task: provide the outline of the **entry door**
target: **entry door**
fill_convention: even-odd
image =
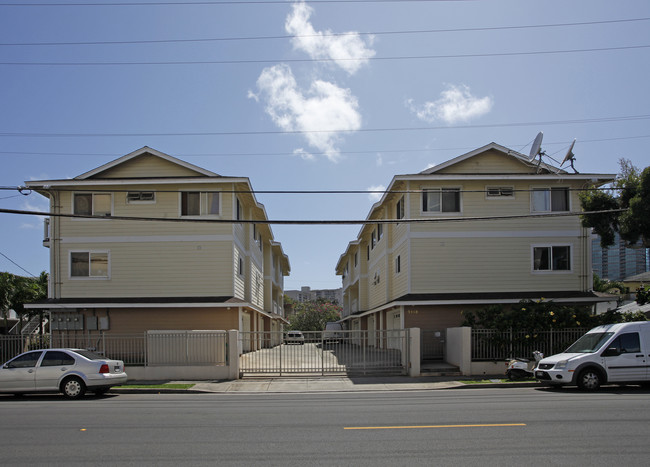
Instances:
[[[646,355],[641,352],[640,338],[638,331],[622,334],[608,345],[608,350],[614,348],[621,354],[614,356],[608,356],[604,357],[605,363],[607,367],[609,375],[608,381],[614,382],[621,381],[642,381],[646,379],[647,368],[646,367]]]

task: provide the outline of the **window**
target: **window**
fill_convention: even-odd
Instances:
[[[128,192],[126,199],[128,204],[147,203],[155,203],[155,192],[151,191],[145,192]]]
[[[358,251],[356,251],[354,255],[354,267],[356,268],[358,265]]]
[[[636,353],[640,352],[640,341],[638,333],[625,333],[627,334],[622,334],[608,345],[608,349],[611,348],[615,348],[618,353]]]
[[[220,215],[219,192],[181,192],[181,216]]]
[[[40,367],[59,366],[70,366],[75,364],[75,359],[66,353],[61,351],[47,351],[41,363]]]
[[[242,257],[240,256],[238,260],[238,275],[243,276],[244,274],[244,262]]]
[[[398,255],[395,261],[395,270],[396,274],[400,273],[401,271],[401,257]]]
[[[532,212],[546,212],[569,211],[569,188],[533,188],[531,193],[532,201]]]
[[[236,220],[242,220],[242,207],[239,199],[237,197],[236,200],[236,210],[235,212],[236,216]]]
[[[383,224],[378,224],[377,227],[377,241],[381,240],[381,239],[383,236]]]
[[[571,271],[571,246],[539,246],[537,247],[533,247],[533,271]]]
[[[377,240],[376,239],[376,230],[373,230],[372,234],[371,235],[371,247],[373,250],[376,245]]]
[[[396,219],[403,219],[405,215],[404,212],[404,197],[402,196],[396,205]]]
[[[74,214],[82,215],[105,216],[110,216],[112,212],[111,207],[112,202],[111,201],[112,194],[86,193],[76,193],[73,197],[74,206],[73,207]]]
[[[460,188],[443,188],[441,189],[427,189],[422,192],[422,208],[423,212],[460,212]]]
[[[109,261],[108,256],[108,252],[70,252],[70,277],[91,277],[108,278],[108,267]]]
[[[35,367],[42,354],[42,351],[34,351],[20,356],[12,360],[8,364],[9,368],[31,368]]]
[[[486,187],[486,197],[489,199],[497,199],[510,198],[514,198],[514,187]]]

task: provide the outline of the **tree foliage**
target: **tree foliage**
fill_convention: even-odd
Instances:
[[[576,306],[567,306],[544,300],[536,301],[524,300],[509,308],[499,305],[493,305],[471,312],[465,312],[463,325],[477,328],[520,331],[526,331],[531,333],[553,329],[582,328],[591,328],[603,324],[634,321],[645,321],[646,317],[642,312],[626,313],[621,313],[614,310],[598,315],[593,315],[588,307]]]
[[[0,315],[4,321],[4,328],[7,329],[7,322],[9,311],[13,309],[18,315],[28,314],[23,306],[26,304],[47,297],[47,291],[48,273],[42,272],[38,278],[30,278],[16,275],[6,272],[0,272]]]
[[[592,228],[601,238],[601,246],[605,248],[614,244],[616,232],[620,234],[622,240],[630,246],[640,245],[638,246],[650,247],[650,166],[641,171],[628,160],[620,159],[621,172],[609,192],[595,189],[584,191],[579,194],[583,211],[594,211],[625,210],[621,212],[610,212],[586,215],[581,216],[583,226]]]
[[[650,289],[649,285],[644,287],[640,287],[636,292],[636,301],[639,306],[644,305],[648,303],[650,303]]]
[[[341,317],[342,307],[334,303],[320,299],[320,300],[304,302],[293,302],[294,312],[289,318],[288,330],[314,331],[323,331],[327,322],[338,321]]]

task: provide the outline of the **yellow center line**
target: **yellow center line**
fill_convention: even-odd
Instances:
[[[365,427],[344,427],[343,430],[369,430],[392,429],[412,429],[435,428],[457,428],[480,427],[515,427],[526,426],[526,423],[509,423],[505,424],[474,424],[452,425],[432,425],[410,426],[387,426]]]

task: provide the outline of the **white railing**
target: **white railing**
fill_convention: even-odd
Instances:
[[[471,339],[472,345],[471,353],[473,361],[503,360],[518,357],[531,358],[533,352],[537,350],[547,356],[562,352],[586,332],[588,328],[571,328],[569,329],[554,329],[542,331],[519,331],[509,330],[503,331],[491,329],[472,329]]]

